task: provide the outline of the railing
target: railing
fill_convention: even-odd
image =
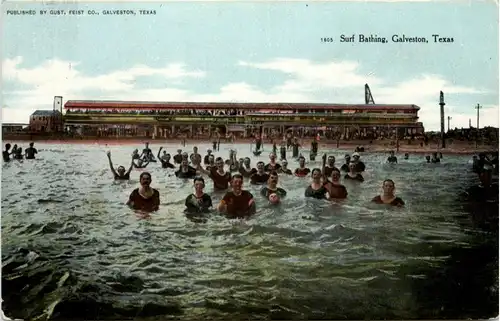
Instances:
[[[160,124],[164,125],[170,123],[199,124],[282,124],[326,124],[343,125],[352,123],[361,124],[417,124],[418,117],[413,115],[389,114],[380,115],[378,114],[342,114],[336,115],[318,114],[296,115],[298,114],[282,115],[252,115],[242,116],[238,115],[232,116],[183,115],[125,115],[121,114],[113,115],[107,114],[105,115],[71,114],[65,116],[65,123],[135,123]]]

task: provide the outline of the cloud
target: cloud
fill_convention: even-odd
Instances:
[[[438,130],[440,126],[438,99],[440,90],[444,91],[447,103],[445,113],[452,116],[451,127],[467,127],[470,117],[475,127],[476,111],[456,97],[473,97],[475,101],[481,101],[482,95],[491,94],[480,88],[473,88],[461,85],[435,74],[421,74],[402,82],[396,83],[364,71],[358,62],[342,61],[315,62],[304,59],[279,58],[262,62],[239,61],[233,74],[238,75],[238,70],[247,68],[278,73],[287,78],[274,86],[264,88],[257,83],[253,84],[230,78],[212,93],[198,93],[193,88],[182,84],[184,79],[199,79],[208,76],[204,71],[192,70],[182,63],[173,63],[161,68],[154,68],[143,65],[137,65],[130,68],[92,76],[83,72],[85,66],[78,62],[53,59],[33,68],[23,67],[23,58],[17,57],[3,61],[3,81],[9,83],[9,89],[16,85],[29,86],[26,90],[4,91],[4,108],[2,108],[2,118],[4,122],[27,122],[31,113],[37,109],[52,109],[52,96],[61,95],[65,100],[74,99],[143,100],[154,101],[215,101],[238,102],[283,102],[364,103],[364,84],[369,83],[376,104],[414,104],[421,107],[420,118],[427,130]],[[481,112],[481,126],[491,125],[498,126],[498,105],[485,105]],[[144,86],[144,77],[160,77],[169,81],[169,87],[160,87]]]

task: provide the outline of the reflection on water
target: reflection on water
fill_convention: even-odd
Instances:
[[[334,319],[399,318],[480,318],[495,316],[498,311],[498,253],[497,234],[477,228],[462,205],[456,202],[458,193],[477,179],[469,170],[467,157],[445,156],[442,164],[425,164],[422,156],[413,156],[397,165],[385,165],[386,154],[362,155],[367,167],[364,183],[345,182],[350,196],[344,202],[332,203],[304,199],[303,194],[309,180],[283,176],[279,184],[289,192],[281,207],[270,207],[258,195],[258,189],[247,185],[257,198],[258,214],[248,221],[228,220],[215,214],[202,221],[191,220],[183,214],[185,196],[192,191],[192,182],[175,178],[172,171],[163,169],[157,164],[150,164],[147,169],[153,176],[153,186],[160,190],[162,208],[149,219],[140,219],[124,206],[129,194],[138,184],[139,170],[134,171],[130,182],[113,183],[103,146],[93,145],[40,145],[40,160],[5,163],[2,169],[2,264],[3,309],[9,317],[32,318],[43,314],[58,318],[106,318],[159,316],[190,319],[197,316],[225,317]],[[408,204],[403,208],[387,208],[371,204],[370,199],[379,193],[381,184],[386,177],[396,181],[397,194]],[[115,146],[110,149],[116,165],[128,163],[133,146]],[[211,184],[206,184],[215,204],[221,197],[220,193],[213,193]],[[239,146],[239,156],[251,156],[247,146]],[[217,156],[227,157],[228,151],[222,146]],[[340,160],[346,151],[335,151],[334,155]],[[167,147],[172,154],[178,146]],[[297,165],[292,159],[289,166],[293,168]],[[259,159],[268,160],[264,153]],[[201,145],[200,151],[210,147]]]

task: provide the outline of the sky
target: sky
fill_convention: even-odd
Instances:
[[[445,115],[451,116],[450,127],[469,127],[469,118],[476,127],[476,105],[480,103],[480,126],[499,126],[498,6],[494,1],[432,2],[409,2],[192,2],[68,3],[4,3],[2,7],[2,122],[7,123],[28,123],[30,114],[39,109],[52,109],[53,96],[63,96],[63,101],[79,99],[153,101],[204,101],[345,103],[364,104],[364,83],[369,84],[376,104],[414,104],[421,107],[419,116],[426,130],[440,130],[439,91],[445,94]],[[390,41],[393,35],[427,38],[428,43],[398,43]],[[388,38],[388,43],[362,43],[358,41],[361,34]],[[108,15],[105,10],[134,10],[133,15]],[[453,43],[435,42],[432,35],[453,38]],[[355,36],[356,43],[340,43],[341,35]],[[35,10],[36,15],[14,15],[15,10]],[[49,14],[51,10],[65,10],[66,15]],[[83,10],[83,15],[71,15],[68,10]],[[142,15],[139,10],[154,10],[156,14]],[[40,10],[47,10],[47,15],[40,15]],[[320,38],[332,38],[325,42]]]

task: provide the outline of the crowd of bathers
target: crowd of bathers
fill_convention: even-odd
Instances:
[[[306,188],[304,194],[307,198],[330,200],[342,200],[348,197],[347,188],[341,183],[342,179],[360,183],[364,181],[363,174],[366,168],[359,152],[355,152],[351,155],[347,154],[344,158],[345,163],[337,169],[334,156],[323,154],[321,166],[312,169],[306,166],[306,159],[292,145],[293,153],[292,157],[296,160],[298,165],[294,170],[290,169],[286,157],[288,147],[283,143],[280,149],[281,161],[277,162],[277,154],[275,150],[269,154],[269,162],[258,161],[253,168],[250,157],[238,158],[236,150],[229,150],[229,158],[216,157],[210,149],[203,158],[195,145],[190,155],[179,148],[174,156],[159,148],[156,158],[147,143],[141,154],[137,149],[133,151],[129,168],[120,166],[115,169],[108,151],[109,166],[116,180],[129,180],[132,168],[145,168],[151,164],[158,162],[162,168],[172,169],[176,178],[193,180],[194,192],[186,197],[185,203],[186,211],[191,212],[203,213],[213,210],[212,197],[203,191],[209,179],[212,183],[214,191],[226,192],[216,206],[217,210],[232,218],[250,217],[256,210],[253,194],[242,187],[247,179],[251,185],[261,185],[260,195],[274,205],[278,205],[287,194],[286,190],[278,186],[280,176],[289,175],[301,178],[310,177],[310,183]],[[151,187],[152,177],[149,172],[141,172],[139,179],[140,187],[133,190],[126,204],[133,209],[143,212],[150,212],[158,210],[160,206],[160,194],[158,190]],[[382,182],[382,193],[371,200],[375,203],[402,206],[406,203],[395,194],[395,184],[393,180],[387,179]],[[317,144],[313,140],[310,160],[314,160],[317,154]],[[387,159],[387,163],[396,163],[398,158],[392,153]]]

